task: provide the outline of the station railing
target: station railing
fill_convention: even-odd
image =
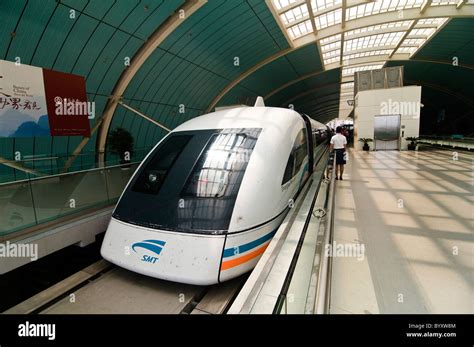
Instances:
[[[47,176],[51,176],[71,172],[88,170],[98,168],[96,158],[99,152],[91,151],[85,151],[74,157],[76,158],[68,165],[69,160],[72,158],[72,154],[63,153],[59,153],[52,156],[46,155],[32,155],[24,156],[18,160],[11,158],[0,158],[0,183],[5,183]],[[143,147],[134,149],[131,155],[130,162],[140,161],[148,154],[152,147]],[[104,166],[112,166],[120,164],[120,158],[116,154],[107,152],[107,160]]]
[[[326,251],[331,245],[332,241],[334,219],[335,167],[329,159],[329,154],[327,150],[320,160],[314,172],[302,190],[294,204],[294,208],[290,209],[279,229],[249,277],[228,311],[228,314],[304,314],[329,313],[330,304],[331,278],[332,265],[331,258]]]
[[[93,210],[116,203],[127,183],[140,163],[136,162],[92,169],[36,178],[32,178],[6,183],[0,183],[0,240],[13,237],[17,233],[38,225],[56,220],[63,217],[81,213],[88,210]]]
[[[418,143],[444,147],[457,148],[470,150],[474,149],[474,138],[470,137],[445,136],[436,136],[422,135],[417,141]]]

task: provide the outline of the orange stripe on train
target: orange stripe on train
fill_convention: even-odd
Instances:
[[[235,267],[244,263],[260,255],[264,252],[268,245],[268,242],[267,244],[253,251],[238,258],[233,259],[228,261],[222,262],[221,269],[221,271],[229,269]]]

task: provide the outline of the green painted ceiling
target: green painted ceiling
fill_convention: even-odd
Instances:
[[[404,76],[405,84],[422,85],[422,102],[425,106],[422,110],[421,133],[451,134],[453,132],[459,132],[459,129],[474,129],[474,19],[454,18],[415,55],[412,61],[397,61],[389,62],[386,66],[404,66]],[[439,120],[439,112],[445,113],[445,122]]]
[[[266,58],[289,47],[267,6],[261,1],[210,1],[182,24],[152,55],[141,68],[126,90],[124,97],[126,103],[150,116],[171,129],[191,118],[204,113],[211,101],[225,86],[242,73]],[[137,141],[137,147],[150,146],[158,141],[165,134],[163,130],[127,110],[119,109],[113,118],[112,129],[119,126],[129,128]],[[250,87],[244,87],[245,93],[251,95],[258,92]],[[185,105],[185,113],[179,113],[179,105]],[[239,61],[238,67],[234,63],[236,57]]]
[[[457,57],[458,63],[462,65],[469,65],[474,69],[474,22],[473,18],[452,18],[450,22],[417,53],[413,58],[415,59],[445,62],[452,64],[454,57]]]
[[[184,3],[184,0],[168,0],[148,2],[103,0],[99,1],[45,0],[2,0],[0,4],[0,58],[13,61],[20,57],[21,63],[85,76],[89,101],[96,102],[97,119],[92,122],[91,127],[101,116],[108,96],[125,68],[124,57],[133,57],[153,31]],[[59,156],[68,156],[82,139],[78,137],[38,137],[36,138],[0,138],[0,157],[13,160],[15,151],[21,151],[23,156],[42,155],[54,157]],[[75,162],[71,170],[95,166],[95,156],[88,155]],[[10,176],[14,173],[16,179],[21,179],[24,174],[2,165],[0,169],[0,176]],[[95,135],[85,147],[84,152],[93,152],[95,148]]]
[[[223,105],[236,104],[240,98],[242,98],[246,92],[249,96],[265,96],[276,88],[295,80],[316,72],[324,70],[321,61],[316,44],[309,44],[273,61],[259,69],[239,83],[237,87],[225,96],[218,105]],[[267,104],[273,106],[279,106],[274,104],[267,102]]]
[[[171,128],[205,112],[211,103],[222,90],[244,72],[290,47],[264,0],[210,0],[206,4],[181,24],[152,54],[141,67],[124,93],[124,102]],[[184,4],[184,0],[1,0],[0,5],[0,59],[13,61],[18,57],[27,64],[85,76],[89,101],[96,101],[96,119],[90,122],[92,127],[100,118],[110,94],[125,69],[124,58],[133,58],[154,31]],[[290,102],[298,109],[323,122],[338,116],[339,98],[340,68],[324,72],[317,46],[311,43],[265,65],[241,81],[220,100],[218,106],[233,104],[244,98],[268,95],[266,105],[287,107]],[[452,20],[419,51],[414,61],[390,62],[389,66],[404,65],[406,82],[424,84],[429,90],[429,103],[440,104],[449,95],[457,93],[463,96],[458,103],[465,103],[473,99],[474,33],[474,20],[470,18]],[[35,138],[0,138],[0,156],[10,160],[18,149],[25,155],[68,156],[82,139],[78,137],[39,137]],[[129,129],[135,139],[136,148],[148,149],[164,136],[165,131],[119,106],[112,119],[111,130],[120,126]],[[83,156],[70,170],[95,166],[95,156]],[[83,153],[94,153],[96,146],[96,133],[84,148]],[[0,175],[11,177],[13,169],[0,165]],[[454,56],[458,57],[460,66],[425,62],[431,61],[451,63]],[[180,104],[185,106],[185,113],[179,113]],[[111,163],[118,159],[108,154]],[[240,64],[234,64],[236,57]]]

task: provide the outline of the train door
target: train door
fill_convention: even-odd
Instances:
[[[304,120],[307,131],[307,143],[308,149],[307,147],[308,153],[308,173],[311,174],[313,173],[314,165],[314,148],[312,132],[311,122],[308,116],[304,114],[300,114]]]

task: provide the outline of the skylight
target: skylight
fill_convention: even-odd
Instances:
[[[400,45],[396,52],[397,53],[405,54],[409,54],[410,57],[418,51],[446,22],[449,19],[445,17],[443,18],[439,18],[421,19],[417,21],[415,25]]]
[[[390,49],[386,50],[376,50],[358,53],[352,54],[344,55],[343,60],[343,65],[350,65],[352,60],[357,59],[375,56],[387,56],[389,55],[394,51]]]
[[[449,5],[455,5],[457,4],[459,0],[432,0],[432,6]]]
[[[311,6],[313,10],[314,14],[316,14],[321,11],[331,7],[337,6],[342,4],[342,0],[311,0]]]
[[[380,69],[384,66],[384,62],[381,62],[377,63],[364,65],[347,67],[343,69],[342,74],[344,76],[349,76],[354,75],[355,72],[364,71],[375,70]]]
[[[314,18],[316,27],[318,30],[341,23],[342,17],[342,9],[337,9],[339,10],[332,11],[318,16]]]
[[[296,2],[298,2],[298,0],[273,0],[273,3],[275,7],[279,10],[280,10],[293,4]]]
[[[345,83],[341,83],[341,88],[342,90],[353,89],[354,87],[354,82],[347,82]]]
[[[323,58],[323,61],[325,65],[331,64],[339,61],[341,52],[341,34],[331,36],[325,39],[320,41],[320,45]]]
[[[356,50],[365,50],[371,48],[382,48],[388,46],[396,46],[404,35],[404,32],[394,32],[390,33],[372,35],[345,41],[344,48],[344,52],[350,52]]]
[[[306,21],[290,27],[288,30],[289,36],[293,39],[303,36],[314,31],[311,24],[311,20],[306,20]]]
[[[436,27],[437,27],[443,23],[448,19],[446,18],[430,18],[426,19],[419,19],[417,23],[417,25],[432,25]]]
[[[337,35],[330,36],[320,40],[320,45],[324,45],[330,42],[339,41],[340,41],[341,37],[341,34],[335,34]]]
[[[286,25],[291,24],[295,22],[304,18],[308,18],[309,16],[308,8],[306,4],[297,7],[288,11],[287,11],[280,15],[284,24]]]
[[[346,39],[351,37],[351,36],[364,34],[365,33],[370,34],[375,31],[390,29],[396,29],[405,30],[405,28],[409,28],[412,25],[413,21],[399,21],[397,22],[386,23],[382,24],[369,26],[353,30],[347,31],[345,34]]]
[[[469,14],[474,6],[474,0],[354,0],[266,0],[268,4],[273,6],[273,14],[280,23],[291,43],[293,49],[314,42],[318,44],[321,58],[325,69],[342,68],[343,81],[348,81],[355,72],[382,68],[388,60],[404,60],[409,59],[414,55],[446,24],[450,17],[437,17],[443,14],[445,9],[439,6],[455,6],[457,11]],[[391,15],[380,15],[386,13]]]
[[[401,10],[406,9],[414,8],[418,8],[422,5],[424,0],[377,0],[368,3],[350,7],[346,10],[346,20],[351,20],[372,15],[382,13]]]

